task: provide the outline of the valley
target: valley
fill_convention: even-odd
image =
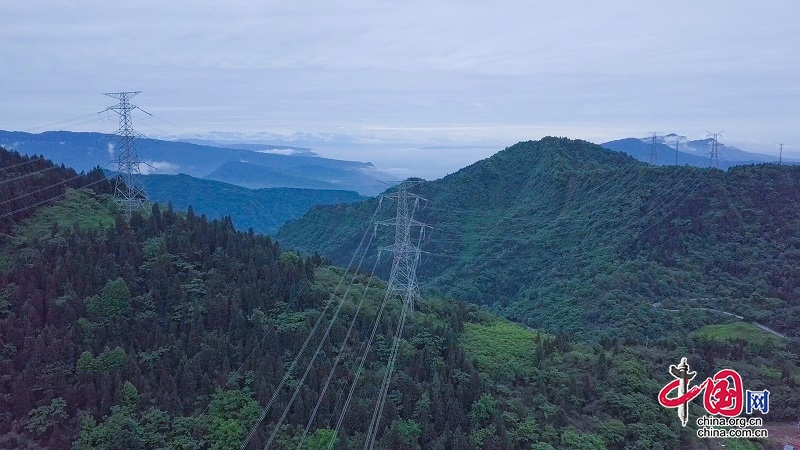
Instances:
[[[376,439],[377,448],[586,449],[769,448],[763,441],[696,439],[696,424],[682,427],[674,411],[658,406],[657,391],[671,379],[667,369],[685,356],[703,378],[724,367],[738,370],[749,389],[771,390],[768,426],[794,421],[800,407],[795,272],[797,169],[786,166],[743,166],[726,172],[686,167],[654,168],[587,142],[547,138],[521,143],[438,181],[415,183],[412,189],[423,198],[414,217],[434,227],[421,240],[419,275],[423,295],[405,324]],[[86,175],[0,149],[0,190],[7,200],[0,205],[0,356],[1,409],[0,448],[260,448],[270,442],[278,448],[355,448],[363,445],[402,309],[387,291],[388,260],[376,259],[377,249],[391,244],[393,233],[375,222],[393,217],[392,201],[379,207],[377,198],[317,207],[283,226],[274,238],[237,229],[229,216],[211,220],[194,212],[156,203],[126,220],[113,200],[113,185],[97,170]],[[731,317],[700,308],[727,310],[787,335],[783,340]],[[691,404],[691,418],[704,414],[700,404]]]

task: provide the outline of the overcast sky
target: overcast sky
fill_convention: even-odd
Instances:
[[[786,142],[785,153],[800,157],[800,3],[795,0],[544,1],[298,1],[91,1],[26,0],[0,2],[0,129],[39,132],[54,128],[113,132],[113,122],[89,115],[113,103],[102,91],[142,90],[135,102],[156,117],[136,116],[135,126],[147,135],[201,135],[213,131],[290,134],[298,132],[357,136],[360,142],[403,142],[409,149],[434,146],[472,146],[472,150],[417,150],[388,155],[377,145],[374,155],[361,148],[357,154],[340,149],[326,156],[353,157],[412,171],[428,159],[444,170],[471,162],[520,140],[559,135],[599,142],[656,131],[681,133],[691,138],[705,138],[705,131],[725,130],[725,142],[749,150],[776,154],[778,142]]]

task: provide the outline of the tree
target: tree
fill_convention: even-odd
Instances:
[[[103,289],[100,296],[92,296],[86,300],[87,311],[94,317],[101,321],[112,320],[128,312],[130,307],[131,294],[125,281],[121,278],[116,279],[108,282]]]
[[[41,435],[45,433],[50,427],[67,418],[67,415],[65,411],[66,403],[61,397],[52,400],[50,404],[36,408],[30,411],[28,424],[26,429],[36,434]]]
[[[396,432],[405,445],[409,446],[416,445],[417,441],[421,435],[422,431],[418,423],[413,420],[400,419],[393,421],[391,426]]]
[[[332,441],[334,448],[339,439],[335,437],[334,430],[327,428],[316,429],[305,441],[303,449],[308,450],[322,450],[327,449]]]

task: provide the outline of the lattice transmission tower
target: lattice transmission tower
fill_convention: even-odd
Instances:
[[[419,207],[421,197],[408,191],[414,181],[406,181],[397,186],[395,193],[383,195],[381,201],[386,198],[397,200],[397,213],[394,219],[379,222],[375,225],[395,226],[395,241],[393,245],[383,248],[393,253],[393,262],[386,294],[386,301],[391,295],[399,294],[403,304],[383,380],[379,392],[375,408],[367,431],[363,450],[371,450],[375,448],[378,431],[391,379],[406,318],[419,297],[418,286],[416,278],[416,269],[419,262],[421,253],[420,246],[427,225],[414,219],[414,214]],[[420,228],[416,244],[412,243],[412,229]]]
[[[137,177],[141,175],[140,166],[143,162],[138,157],[134,141],[139,137],[139,133],[135,132],[132,126],[131,111],[138,109],[149,114],[137,106],[130,103],[131,98],[137,95],[142,91],[128,92],[104,93],[104,95],[114,98],[120,102],[116,105],[111,106],[100,112],[113,111],[119,115],[119,128],[115,135],[117,139],[116,158],[110,162],[117,165],[117,174],[115,178],[115,198],[129,219],[133,211],[141,210],[147,203],[147,197],[143,186]]]
[[[380,225],[395,226],[395,240],[393,245],[382,248],[393,253],[393,261],[388,284],[388,291],[398,293],[403,302],[412,309],[419,296],[418,285],[416,277],[416,271],[420,258],[421,250],[419,245],[424,235],[425,229],[431,227],[414,219],[414,214],[419,207],[420,200],[427,201],[418,195],[408,192],[409,187],[416,182],[406,181],[398,185],[397,190],[393,193],[384,195],[383,198],[394,199],[397,204],[396,218],[376,223]],[[419,229],[416,243],[412,242],[412,229]]]
[[[681,141],[686,139],[686,137],[684,136],[680,136],[680,135],[676,137],[675,144],[675,163],[676,167],[678,165],[679,147]]]
[[[658,154],[657,147],[658,141],[660,137],[657,132],[652,132],[650,137],[651,141],[649,162],[655,165],[658,161]]]
[[[714,133],[707,132],[707,136],[713,140],[710,143],[711,148],[710,151],[710,168],[719,168],[719,148],[721,144],[719,143],[719,139],[722,135],[723,131],[718,132]]]

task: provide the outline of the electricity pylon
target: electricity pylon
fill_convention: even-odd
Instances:
[[[681,140],[683,140],[687,138],[684,136],[678,136],[676,137],[675,146],[675,164],[677,167],[678,163],[679,147]]]
[[[651,138],[651,151],[649,161],[652,164],[657,164],[658,157],[657,150],[657,143],[659,136],[657,132],[653,132]]]
[[[414,219],[414,213],[418,209],[420,200],[424,200],[420,196],[408,192],[408,187],[415,182],[407,181],[398,185],[395,192],[381,197],[381,201],[385,198],[395,199],[397,203],[397,213],[395,219],[378,222],[375,225],[395,225],[395,241],[393,245],[383,248],[393,253],[393,261],[385,300],[395,293],[400,295],[403,303],[385,373],[371,421],[368,428],[364,445],[364,450],[374,450],[381,417],[390,383],[406,318],[409,312],[413,310],[414,304],[419,298],[418,286],[416,278],[416,269],[419,262],[421,251],[419,245],[424,235],[424,231],[428,226]],[[411,234],[412,228],[419,228],[419,232],[416,245],[412,243]]]
[[[103,111],[115,111],[119,116],[119,130],[115,133],[118,143],[117,158],[110,162],[117,164],[117,174],[115,180],[115,198],[129,219],[132,212],[141,209],[148,203],[144,188],[136,177],[141,175],[140,166],[142,162],[138,157],[135,146],[135,139],[140,136],[133,129],[132,125],[131,112],[136,109],[142,109],[137,106],[130,104],[130,99],[142,91],[130,92],[106,93],[104,95],[120,100],[117,105],[110,106]]]
[[[404,303],[412,309],[419,297],[418,284],[416,278],[416,271],[420,258],[421,251],[419,245],[424,235],[424,229],[431,227],[413,218],[415,212],[418,208],[420,200],[426,201],[418,195],[408,192],[408,188],[415,182],[406,181],[399,184],[394,193],[384,195],[383,198],[395,199],[397,204],[397,213],[394,219],[378,222],[377,225],[395,226],[395,243],[382,249],[391,251],[393,255],[393,261],[388,284],[388,291],[398,293]],[[419,228],[419,234],[417,238],[417,244],[412,243],[412,228]]]
[[[710,168],[719,168],[719,139],[722,135],[723,131],[719,132],[715,133],[706,132],[708,137],[712,138],[711,144],[710,159]]]

